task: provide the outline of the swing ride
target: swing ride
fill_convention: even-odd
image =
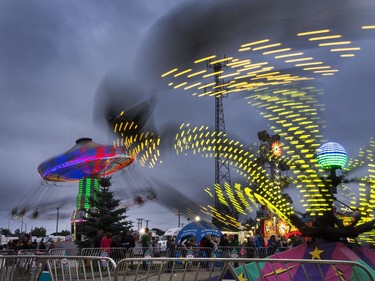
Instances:
[[[306,21],[307,16],[301,16],[300,24],[284,22],[288,33],[285,42],[280,41],[279,25],[272,22],[268,27],[278,29],[267,38],[258,33],[249,34],[247,28],[239,30],[242,43],[236,46],[238,51],[225,58],[215,53],[208,53],[201,57],[190,57],[173,65],[171,48],[176,48],[174,36],[179,34],[195,36],[194,32],[189,33],[177,30],[175,24],[164,28],[171,40],[161,40],[157,35],[153,39],[163,46],[167,54],[158,56],[151,52],[146,54],[158,60],[166,60],[160,63],[165,69],[156,75],[173,91],[185,90],[195,97],[214,97],[222,95],[242,94],[245,103],[257,111],[268,123],[270,130],[280,137],[273,151],[259,151],[257,145],[247,145],[239,140],[220,135],[205,125],[200,124],[196,126],[184,122],[176,132],[174,147],[177,155],[185,155],[190,152],[211,158],[221,152],[242,180],[231,186],[217,187],[205,189],[211,198],[216,196],[223,205],[231,206],[243,217],[248,217],[260,205],[265,206],[282,221],[295,226],[306,236],[319,237],[335,240],[345,237],[360,237],[369,241],[375,236],[373,228],[375,200],[374,169],[375,142],[371,139],[368,147],[362,149],[352,159],[344,153],[344,148],[336,143],[328,143],[323,133],[326,124],[322,116],[324,105],[319,99],[323,92],[316,81],[331,81],[344,69],[342,59],[354,61],[367,46],[363,43],[373,37],[368,30],[375,29],[366,25],[362,16],[357,26],[338,25],[330,19],[345,19],[343,11],[351,15],[351,10],[346,7],[324,21],[319,17]],[[121,174],[122,169],[127,167],[131,170],[136,154],[139,165],[153,167],[159,162],[161,138],[151,126],[145,126],[151,119],[154,102],[153,98],[145,98],[124,106],[105,95],[112,102],[105,105],[104,118],[117,137],[114,141],[115,148],[125,147],[127,151],[121,151],[121,157],[107,155],[104,147],[102,154],[106,160],[99,161],[98,150],[88,157],[75,159],[64,158],[43,163],[38,169],[42,177],[53,182],[77,181],[83,178],[95,178],[102,175]],[[289,168],[289,175],[278,178],[271,177],[261,158],[260,153],[270,162],[285,163]],[[221,214],[214,206],[207,205],[201,212],[209,216],[213,214],[222,221],[239,227],[242,223],[235,218]],[[134,197],[132,204],[142,205],[145,201],[154,199],[156,194],[151,191]],[[199,42],[190,39],[195,56],[201,55],[204,51]],[[209,73],[206,67],[222,63],[226,66],[218,73]],[[331,150],[340,159],[334,165],[330,161]],[[360,168],[367,174],[349,176]],[[301,14],[308,13],[293,1],[295,7]],[[212,83],[214,74],[221,80],[219,85]],[[336,39],[342,37],[352,39],[342,43]],[[339,43],[346,44],[347,48],[334,48]],[[182,14],[168,15],[168,19],[175,19]],[[226,39],[229,33],[218,34],[221,39]],[[205,23],[209,22],[205,16],[201,18]],[[247,14],[252,9],[242,9]],[[244,22],[250,27],[254,22]],[[147,44],[156,50],[155,44]],[[121,95],[118,100],[127,100]],[[364,5],[358,8],[366,10]],[[222,9],[227,7],[218,5]],[[74,167],[77,171],[70,171]]]
[[[117,171],[126,167],[133,163],[134,157],[128,155],[126,151],[125,147],[116,147],[112,145],[100,145],[95,143],[89,138],[81,138],[76,141],[76,145],[74,146],[66,152],[62,154],[47,160],[39,165],[38,170],[39,173],[44,180],[61,182],[78,181],[84,178],[97,178],[109,176]]]

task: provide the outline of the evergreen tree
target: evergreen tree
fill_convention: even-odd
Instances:
[[[34,236],[41,237],[45,237],[47,232],[46,228],[42,226],[43,227],[34,227],[32,230],[32,235]]]
[[[72,233],[68,230],[62,230],[62,231],[51,233],[51,235],[58,236],[67,236],[71,234]]]
[[[14,236],[14,235],[9,229],[1,228],[0,230],[0,234],[1,234],[7,237],[10,236]]]
[[[110,189],[111,184],[110,177],[104,177],[99,180],[100,190],[94,192],[94,196],[90,198],[90,204],[92,208],[88,210],[82,222],[79,227],[79,233],[81,234],[82,240],[77,240],[76,243],[82,248],[91,246],[93,239],[96,235],[98,230],[102,229],[105,233],[110,232],[113,236],[120,235],[124,232],[129,230],[132,226],[132,222],[125,219],[129,216],[125,215],[128,208],[120,207],[121,201],[120,199],[114,199],[114,193]]]

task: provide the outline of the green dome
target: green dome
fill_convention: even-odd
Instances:
[[[343,146],[335,142],[329,142],[324,144],[318,149],[317,154],[317,158],[318,162],[321,166],[325,170],[333,168],[337,168],[342,169],[345,165],[347,161],[347,154]]]

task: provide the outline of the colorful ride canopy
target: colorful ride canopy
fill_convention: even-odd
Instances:
[[[62,182],[67,181],[77,181],[86,177],[99,177],[108,176],[117,171],[131,164],[135,159],[127,154],[125,147],[117,147],[110,145],[106,146],[95,143],[89,138],[81,138],[76,141],[76,145],[66,152],[62,154],[47,160],[39,165],[38,170],[39,173],[44,180],[51,181],[58,181]]]
[[[180,243],[184,238],[191,237],[195,237],[197,244],[198,245],[204,237],[208,235],[221,238],[222,234],[221,230],[215,226],[205,221],[200,221],[196,222],[192,222],[184,226],[180,231],[177,236],[175,240],[176,245]]]

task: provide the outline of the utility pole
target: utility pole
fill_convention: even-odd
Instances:
[[[146,228],[150,227],[148,225],[148,224],[150,220],[145,220],[146,224]]]
[[[56,226],[56,236],[58,232],[59,217],[59,209],[60,209],[58,206],[57,211]]]
[[[137,218],[137,220],[138,232],[142,227],[142,222],[144,218]]]
[[[176,215],[178,216],[178,226],[179,228],[181,224],[180,221],[181,216],[182,212],[180,211],[178,211]]]
[[[23,229],[23,215],[21,218],[21,226],[20,233],[22,233]]]

